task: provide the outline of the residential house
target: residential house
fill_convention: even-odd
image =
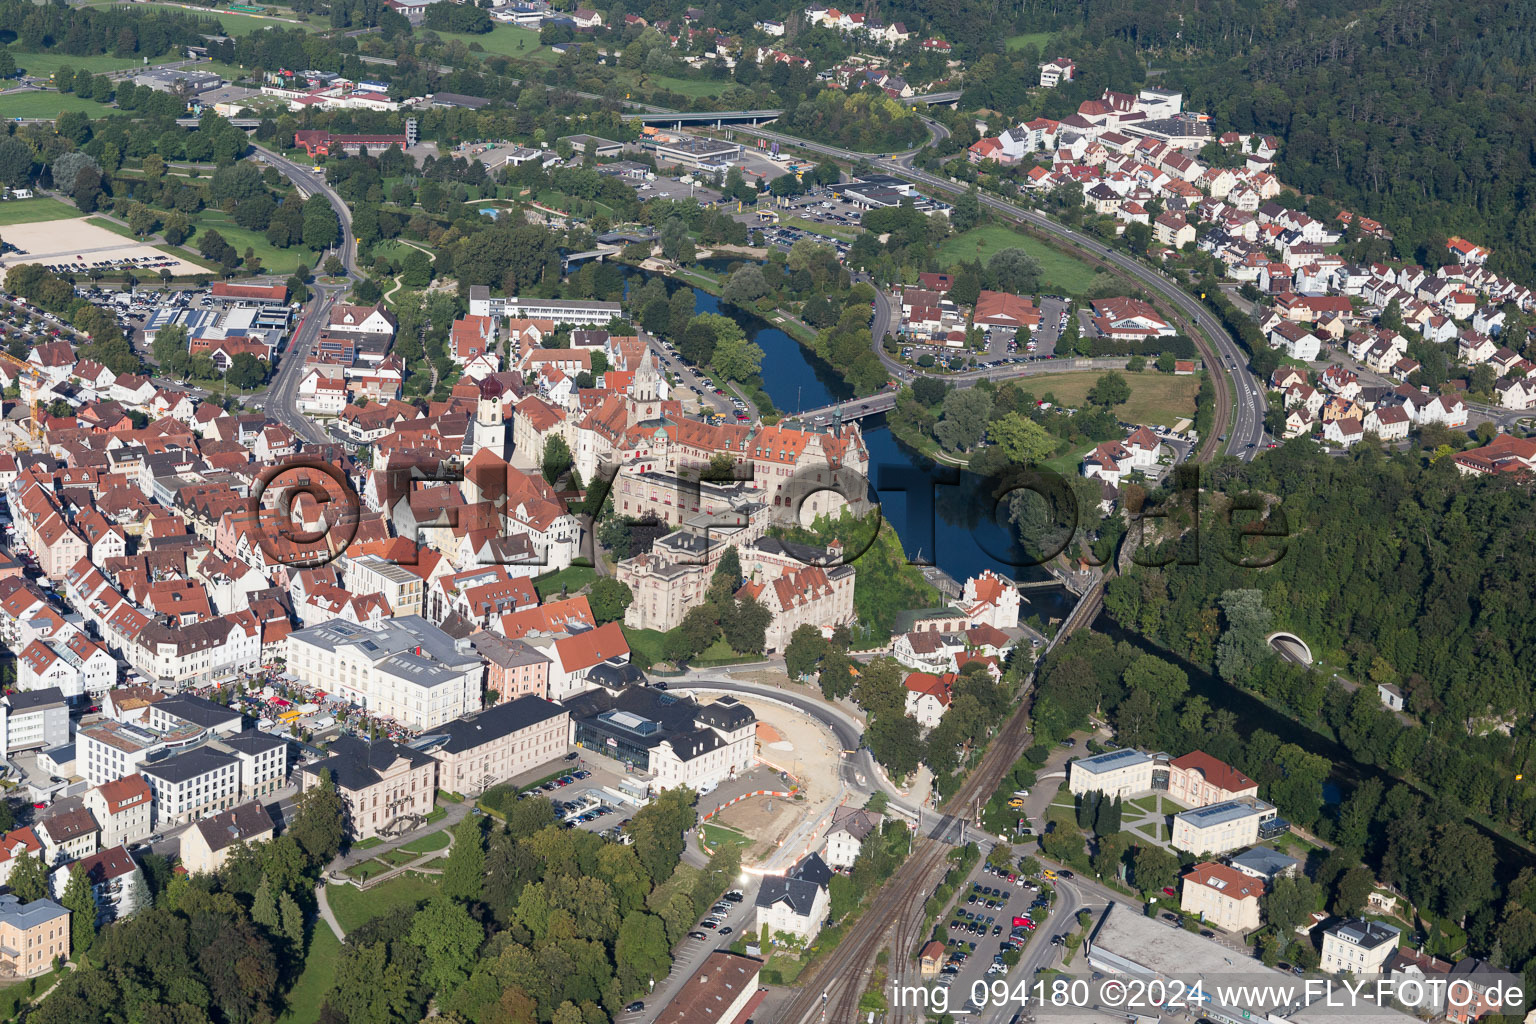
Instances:
[[[940,675],[923,672],[915,672],[908,675],[905,680],[906,696],[905,709],[907,716],[914,718],[922,728],[932,729],[938,725],[951,703],[953,684],[958,677],[951,671]]]
[[[30,977],[49,970],[55,960],[66,961],[70,958],[70,911],[50,899],[40,899],[24,904],[15,896],[8,893],[0,896],[0,968],[15,977]]]
[[[814,940],[826,918],[830,900],[828,886],[832,872],[817,854],[809,854],[782,876],[768,876],[763,879],[755,902],[756,918],[754,933],[766,928],[771,938],[784,934],[807,946]]]
[[[834,809],[832,819],[825,837],[824,859],[832,868],[851,868],[862,849],[862,842],[879,829],[883,819],[881,815],[864,809],[845,805]]]
[[[1399,928],[1378,921],[1352,917],[1328,929],[1323,934],[1320,966],[1323,971],[1334,974],[1381,974],[1388,959],[1398,949]]]
[[[226,861],[237,844],[262,842],[274,838],[275,825],[264,806],[258,801],[252,800],[195,822],[193,826],[182,833],[180,855],[183,867],[191,874],[216,872]]]

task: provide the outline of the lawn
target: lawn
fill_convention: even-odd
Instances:
[[[539,32],[510,25],[498,25],[488,34],[477,34],[439,31],[435,33],[445,41],[460,40],[473,49],[477,43],[487,56],[495,54],[553,64],[559,56],[539,43]]]
[[[663,653],[666,634],[660,631],[648,629],[632,629],[628,627],[621,627],[631,651],[640,653],[652,664],[667,660]]]
[[[1043,53],[1046,46],[1052,38],[1053,33],[1047,32],[1035,32],[1031,33],[1025,33],[1009,37],[1006,41],[1006,46],[1009,51],[1019,50],[1031,45],[1042,51],[1042,56],[1049,56]]]
[[[1115,416],[1127,422],[1151,425],[1171,425],[1181,418],[1194,415],[1196,394],[1199,384],[1198,375],[1177,376],[1155,372],[1122,373],[1130,388],[1131,396],[1127,403],[1114,407]],[[1085,404],[1087,394],[1103,373],[1098,370],[1023,377],[1023,386],[1043,399],[1050,395],[1053,402],[1071,407],[1080,407]]]
[[[12,200],[0,203],[0,225],[15,225],[78,218],[81,214],[79,210],[57,199],[43,198]]]
[[[314,1024],[319,1018],[323,998],[333,984],[336,959],[342,946],[327,923],[316,920],[303,970],[288,994],[288,1010],[279,1018],[280,1024]]]
[[[1004,225],[987,224],[948,239],[940,248],[940,262],[950,267],[962,260],[980,259],[983,263],[1003,248],[1022,248],[1040,262],[1042,270],[1042,286],[1045,290],[1069,294],[1080,294],[1089,288],[1096,272],[1092,267],[1032,236],[1015,231]]]
[[[34,77],[49,78],[62,66],[68,66],[75,71],[84,70],[97,74],[142,66],[142,59],[137,57],[122,58],[105,55],[73,56],[59,51],[37,52],[24,51],[15,46],[4,47],[12,54],[19,71]],[[150,58],[150,65],[178,59],[178,54],[168,54],[163,56]]]
[[[390,869],[390,865],[375,859],[361,862],[345,869],[344,874],[359,881],[365,881]]]
[[[537,578],[533,583],[541,602],[549,600],[551,595],[558,596],[563,585],[569,594],[573,594],[597,579],[596,570],[589,566],[572,566]]]
[[[21,118],[30,119],[55,119],[62,113],[82,111],[93,117],[103,117],[121,112],[117,108],[71,94],[61,94],[51,90],[11,94],[0,98],[0,116],[9,119]]]
[[[327,896],[334,915],[344,932],[350,932],[371,920],[403,906],[414,906],[431,897],[437,890],[437,877],[408,872],[364,892],[350,885],[336,885],[328,888]]]
[[[92,225],[128,238],[141,241],[140,236],[134,234],[131,229],[124,225],[104,217],[90,217],[86,221]]]
[[[401,848],[384,855],[381,859],[385,861],[392,867],[400,867],[419,858],[422,854]]]
[[[55,981],[55,972],[50,971],[29,979],[19,979],[0,988],[0,1019],[11,1020],[21,1008],[22,1003],[34,997],[36,993],[44,991]]]
[[[439,830],[418,838],[404,845],[400,849],[418,854],[422,854],[442,849],[449,845],[450,839],[447,830]]]
[[[376,836],[371,836],[359,841],[352,846],[353,849],[360,850],[368,850],[383,844],[383,840]]]
[[[745,848],[753,845],[754,841],[743,833],[735,829],[711,823],[706,823],[701,826],[702,837],[704,844],[713,849],[717,849],[725,845],[733,845]]]
[[[245,229],[235,224],[226,213],[218,210],[204,210],[193,220],[198,230],[189,241],[191,248],[197,249],[201,233],[214,229],[243,256],[247,248],[251,248],[261,261],[264,272],[290,274],[301,261],[311,268],[317,267],[318,257],[306,248],[297,245],[284,250],[272,245],[266,238],[264,232]]]

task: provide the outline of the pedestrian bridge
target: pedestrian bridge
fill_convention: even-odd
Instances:
[[[1277,632],[1266,638],[1269,645],[1285,659],[1295,663],[1310,666],[1315,661],[1308,645],[1300,638],[1293,633],[1285,632]]]

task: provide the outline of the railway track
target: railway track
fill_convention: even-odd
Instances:
[[[1208,462],[1218,454],[1219,436],[1225,424],[1234,423],[1230,380],[1225,373],[1217,373],[1221,366],[1220,357],[1206,336],[1177,308],[1165,303],[1174,326],[1183,334],[1192,340],[1212,375],[1215,393],[1214,429],[1201,439],[1200,445],[1190,457],[1191,462]],[[1055,247],[1072,248],[1074,257],[1096,268],[1109,272],[1135,286],[1140,283],[1128,277],[1122,267],[1066,240],[1042,230],[1023,216],[1021,211],[1009,215],[1018,229]]]
[[[808,976],[800,979],[800,991],[784,1011],[780,1024],[855,1024],[858,1004],[879,950],[888,945],[894,946],[893,960],[911,955],[927,899],[947,871],[948,845],[925,836],[915,838],[914,850],[839,944]],[[999,732],[976,768],[949,803],[960,809],[974,805],[980,797],[989,796],[1029,742],[1029,714],[1023,701]]]

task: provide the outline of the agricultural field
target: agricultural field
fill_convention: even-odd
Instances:
[[[1034,257],[1042,267],[1042,286],[1047,293],[1080,294],[1089,288],[1096,272],[1094,268],[1030,235],[1018,232],[1004,225],[986,224],[946,240],[940,248],[940,261],[948,267],[965,260],[979,259],[983,263],[1003,248],[1021,248]]]

